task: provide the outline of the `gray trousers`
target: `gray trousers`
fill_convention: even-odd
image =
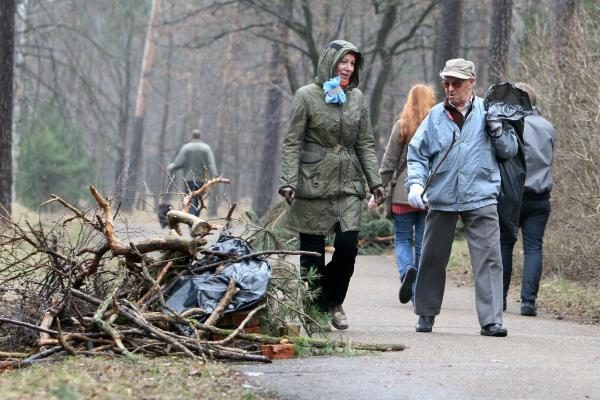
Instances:
[[[465,212],[451,212],[431,211],[427,213],[423,245],[416,283],[415,294],[415,314],[425,316],[434,316],[440,313],[446,282],[446,269],[450,256],[457,221],[459,214],[464,224],[465,234],[468,244],[475,284],[476,307],[480,326],[496,323],[502,324],[503,291],[503,273],[500,248],[499,227],[496,204]]]

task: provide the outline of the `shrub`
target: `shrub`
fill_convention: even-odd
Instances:
[[[21,143],[16,185],[19,200],[26,206],[32,208],[36,207],[49,198],[50,193],[58,194],[66,200],[74,203],[88,193],[83,189],[90,176],[91,168],[85,149],[82,136],[82,132],[65,120],[51,104],[43,108],[28,130],[24,132]]]
[[[600,63],[598,59],[598,38],[600,34],[600,13],[597,8],[588,5],[582,8],[572,58],[559,60],[567,65],[562,74],[552,50],[551,36],[545,17],[531,19],[520,70],[514,80],[526,81],[536,88],[542,115],[555,125],[557,136],[553,166],[554,182],[551,201],[552,211],[547,229],[544,248],[546,269],[561,276],[597,285],[600,281],[600,248],[597,244],[600,240],[600,181],[597,174],[600,169],[600,134],[598,126],[598,110],[600,106],[600,85],[597,77],[600,73]]]

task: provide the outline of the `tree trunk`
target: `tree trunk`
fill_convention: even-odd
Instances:
[[[475,62],[477,77],[477,85],[479,89],[487,89],[489,80],[488,49],[490,30],[481,28],[474,35],[473,32],[469,32],[469,35],[465,35],[465,41],[470,42],[476,45],[476,48],[473,55],[470,59]],[[491,18],[491,2],[486,0],[470,10],[470,16],[481,23],[481,26],[489,26]]]
[[[127,163],[127,149],[130,118],[130,96],[132,85],[132,68],[130,55],[132,46],[133,35],[133,31],[129,30],[126,42],[126,54],[125,58],[124,79],[123,86],[120,91],[118,114],[118,140],[115,145],[117,158],[116,158],[114,178],[114,196],[116,201],[120,202],[125,194],[125,184],[129,175]]]
[[[12,189],[12,126],[13,104],[14,51],[15,19],[16,4],[14,0],[2,0],[0,4],[0,116],[0,215],[10,217],[12,211],[11,207]]]
[[[272,42],[271,47],[271,60],[269,66],[269,78],[270,86],[267,92],[267,100],[265,109],[266,123],[266,134],[262,146],[262,155],[256,187],[254,191],[253,202],[253,208],[259,218],[265,214],[271,205],[275,189],[275,183],[277,167],[277,157],[279,145],[283,96],[281,90],[283,72],[281,67],[282,51],[281,47],[277,42]],[[281,25],[278,30],[284,38],[287,30]]]
[[[576,47],[573,42],[576,30],[577,19],[580,0],[555,0],[553,7],[553,26],[552,45],[555,59],[560,71],[563,76],[568,76],[568,67],[570,62],[574,59],[573,55],[575,51]]]
[[[22,104],[24,96],[24,82],[22,78],[22,72],[25,66],[25,60],[24,49],[27,43],[25,31],[27,27],[28,7],[28,0],[21,0],[17,5],[17,13],[18,17],[15,23],[16,31],[15,35],[17,39],[17,46],[15,50],[14,87],[14,103],[12,127],[12,136],[13,140],[12,147],[12,182],[11,197],[14,202],[16,195],[15,181],[18,164],[21,131],[20,130]]]
[[[490,84],[502,82],[507,80],[508,56],[511,36],[512,4],[512,0],[492,0],[492,13],[491,28],[489,46],[489,74]]]
[[[232,133],[229,133],[231,129],[230,112],[230,96],[235,73],[234,66],[234,56],[235,44],[238,39],[237,33],[230,33],[227,39],[227,47],[225,51],[225,59],[222,77],[222,88],[217,121],[217,141],[215,155],[215,161],[218,173],[226,177],[231,175],[234,172],[225,167],[231,166],[226,161],[226,148],[225,141],[228,136],[231,140]],[[217,199],[209,202],[208,209],[210,215],[216,215],[218,211],[219,198],[222,192],[222,188],[218,185],[213,190],[214,195]],[[237,7],[232,11],[236,14],[232,17],[235,22],[234,26],[239,26],[239,12]],[[239,182],[234,184],[239,185]]]
[[[167,60],[165,82],[165,87],[163,113],[161,124],[161,129],[159,137],[158,152],[158,164],[160,169],[155,187],[158,188],[159,196],[156,196],[154,200],[154,207],[156,209],[161,200],[160,196],[167,191],[168,183],[166,179],[165,146],[170,109],[172,78],[172,65],[174,45],[172,33],[168,33],[168,39]]]
[[[443,69],[447,60],[460,57],[460,53],[462,33],[461,29],[463,24],[463,0],[446,0],[442,2],[442,7],[439,13],[439,21],[437,25],[432,71],[432,82],[439,82],[441,78],[439,74]],[[436,85],[436,94],[440,100],[444,98],[445,94],[441,85]]]
[[[129,174],[126,178],[127,184],[126,188],[127,192],[127,198],[122,207],[124,211],[131,211],[138,189],[143,163],[143,148],[144,126],[144,119],[146,107],[146,99],[150,85],[150,75],[152,68],[157,33],[158,33],[157,27],[160,11],[160,4],[161,0],[153,0],[151,9],[146,38],[140,78],[137,95],[134,125],[130,150],[130,163]]]

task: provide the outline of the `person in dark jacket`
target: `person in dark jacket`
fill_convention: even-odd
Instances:
[[[386,197],[378,172],[373,133],[371,128],[367,102],[362,92],[357,89],[363,58],[357,47],[345,40],[334,40],[322,51],[318,64],[318,74],[314,82],[297,90],[294,97],[288,131],[283,145],[282,170],[279,192],[290,206],[286,218],[286,226],[299,233],[301,250],[318,252],[321,256],[300,256],[301,277],[306,278],[313,268],[321,278],[317,280],[309,280],[310,289],[320,294],[317,304],[319,308],[330,313],[332,325],[338,329],[348,329],[348,323],[346,315],[342,307],[354,269],[363,204],[363,200],[366,196],[365,177],[370,192],[374,194],[380,204]],[[329,263],[325,264],[325,236],[335,232],[334,246],[335,250]]]
[[[537,316],[536,301],[542,272],[543,258],[543,239],[547,222],[550,214],[550,194],[553,182],[552,169],[555,135],[555,130],[551,123],[541,116],[537,107],[537,97],[533,87],[526,83],[520,82],[514,85],[528,94],[534,110],[532,115],[525,117],[525,126],[523,136],[526,167],[526,176],[519,218],[519,225],[522,233],[524,258],[521,291],[521,301],[520,314],[527,316]],[[501,240],[504,284],[504,302],[506,306],[506,299],[511,281],[513,248],[515,244],[515,239],[508,237]]]
[[[200,140],[200,130],[194,129],[192,133],[191,141],[182,146],[177,155],[174,161],[167,166],[167,172],[170,177],[176,170],[182,170],[184,178],[186,181],[186,192],[189,193],[194,191],[203,186],[207,175],[211,178],[217,177],[217,170],[214,155],[210,146]],[[193,198],[189,213],[198,216],[200,211],[198,198]]]
[[[428,209],[425,228],[423,247],[416,282],[414,301],[415,312],[419,317],[416,328],[416,332],[431,332],[435,316],[440,313],[446,281],[446,268],[451,252],[457,220],[461,218],[469,248],[475,283],[476,307],[482,335],[486,336],[505,337],[508,331],[502,326],[502,264],[500,248],[500,231],[496,204],[500,188],[500,174],[496,157],[508,159],[517,154],[517,140],[513,130],[506,129],[501,121],[487,119],[482,98],[476,96],[473,90],[476,76],[474,63],[463,59],[450,59],[440,74],[447,98],[443,102],[435,105],[419,127],[408,147],[408,169],[406,185],[409,203],[415,208]]]

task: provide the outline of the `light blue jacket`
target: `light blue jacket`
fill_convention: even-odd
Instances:
[[[468,115],[461,130],[450,117],[443,103],[437,104],[420,125],[409,145],[407,164],[408,169],[406,187],[408,191],[413,183],[424,186],[430,173],[435,169],[452,143],[453,134],[456,138],[456,142],[437,171],[426,191],[429,208],[433,210],[457,212],[472,210],[497,203],[497,199],[500,189],[500,175],[496,157],[508,159],[516,155],[518,148],[517,140],[512,131],[506,131],[497,139],[491,139],[485,130],[485,112],[482,98],[475,97],[472,110]]]

